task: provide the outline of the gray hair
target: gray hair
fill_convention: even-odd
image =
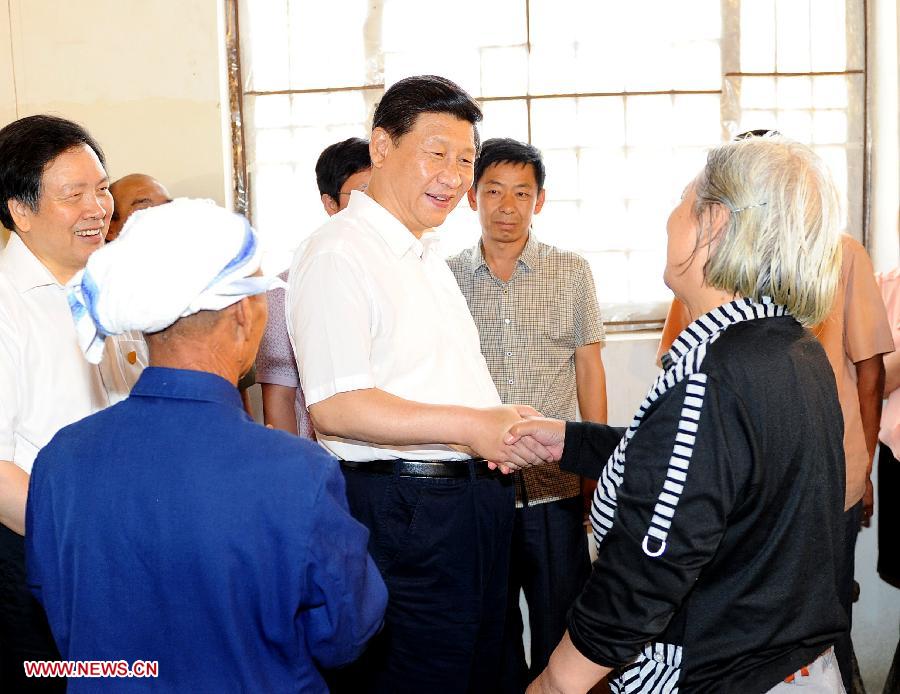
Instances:
[[[703,272],[709,286],[757,300],[764,295],[785,306],[798,321],[808,326],[821,322],[830,310],[840,275],[841,255],[840,232],[840,208],[836,189],[825,164],[810,148],[779,136],[750,138],[722,145],[709,152],[705,168],[695,182],[696,202],[694,211],[701,229],[698,247],[704,243],[713,246]],[[728,213],[724,227],[711,239],[714,206],[722,206]]]

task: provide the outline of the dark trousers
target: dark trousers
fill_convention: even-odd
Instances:
[[[573,498],[516,509],[510,564],[509,587],[507,597],[507,633],[500,665],[503,671],[501,691],[505,694],[522,694],[529,683],[544,670],[551,654],[565,633],[568,610],[583,588],[590,574],[590,563],[581,496]],[[528,608],[531,651],[530,670],[526,663],[523,640],[523,620],[519,605],[520,589],[524,592]]]
[[[327,676],[332,692],[400,694],[462,694],[466,692],[496,693],[499,675],[497,661],[503,639],[510,540],[514,511],[514,491],[510,477],[492,476],[457,479],[415,478],[376,474],[344,469],[350,512],[371,530],[368,547],[387,585],[389,596],[384,628],[370,643],[362,657],[355,664]]]
[[[837,586],[841,606],[847,614],[848,622],[847,631],[837,638],[834,645],[835,653],[845,688],[848,693],[852,691],[854,651],[851,638],[852,616],[852,610],[854,594],[855,550],[857,538],[859,533],[862,514],[862,503],[861,501],[844,513],[844,554],[839,559],[838,565]]]
[[[895,587],[900,588],[900,551],[897,544],[897,538],[900,533],[900,505],[896,502],[900,494],[900,462],[893,456],[891,448],[881,443],[877,469],[878,479],[877,520],[878,548],[877,571],[882,579]]]
[[[64,692],[67,681],[63,678],[30,679],[25,677],[23,664],[24,660],[59,660],[60,656],[57,650],[42,607],[28,590],[26,584],[24,538],[0,523],[0,692]]]
[[[877,570],[881,578],[892,586],[900,588],[900,551],[897,546],[897,536],[900,531],[900,506],[896,502],[900,488],[900,462],[894,457],[890,448],[881,443],[878,461],[878,497],[876,505],[877,512],[878,552]],[[898,641],[888,677],[882,694],[900,694],[900,641]]]

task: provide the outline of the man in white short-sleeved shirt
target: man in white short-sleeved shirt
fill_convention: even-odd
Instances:
[[[480,350],[478,333],[458,286],[436,247],[438,227],[472,185],[480,110],[470,96],[447,79],[428,76],[403,79],[387,91],[375,112],[371,140],[372,175],[366,193],[353,192],[347,209],[335,215],[299,249],[290,272],[286,319],[317,439],[342,460],[351,512],[370,529],[369,548],[389,588],[385,629],[355,666],[335,676],[332,691],[375,692],[437,692],[495,691],[497,670],[495,662],[502,639],[514,493],[510,482],[473,456],[499,462],[520,459],[536,462],[540,453],[510,448],[503,440],[508,426],[534,410],[501,404]]]
[[[102,150],[80,125],[52,116],[32,116],[13,122],[0,131],[0,223],[13,232],[5,249],[0,254],[0,524],[0,691],[21,691],[66,684],[62,677],[43,681],[25,678],[22,661],[58,658],[42,611],[25,587],[24,556],[24,516],[29,475],[35,456],[59,429],[125,397],[147,358],[143,340],[111,339],[102,364],[90,365],[79,347],[65,284],[84,266],[90,254],[103,244],[112,208]]]

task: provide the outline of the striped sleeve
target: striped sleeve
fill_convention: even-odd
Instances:
[[[569,631],[574,645],[590,660],[609,667],[619,667],[633,660],[650,643],[666,631],[672,616],[690,590],[703,567],[713,558],[726,526],[727,519],[749,477],[752,425],[746,420],[739,398],[705,373],[694,373],[662,396],[652,405],[627,447],[621,482],[616,491],[617,503],[590,580],[569,614]],[[583,439],[580,448],[590,450]]]

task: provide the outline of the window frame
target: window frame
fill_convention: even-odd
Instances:
[[[721,83],[719,89],[544,93],[498,96],[475,97],[478,103],[510,101],[525,101],[528,141],[532,142],[532,104],[536,101],[548,99],[608,97],[716,95],[722,101],[728,80],[763,77],[772,78],[840,76],[848,78],[852,75],[862,75],[862,161],[858,199],[860,207],[861,226],[856,236],[867,247],[870,234],[870,149],[868,43],[869,8],[867,0],[861,0],[862,21],[861,32],[862,67],[840,71],[772,72],[743,71],[734,67],[740,65],[740,1],[721,0],[723,29],[719,44],[732,40],[728,45],[730,52],[722,49]],[[268,90],[244,90],[240,39],[239,0],[224,0],[225,52],[231,134],[232,174],[232,203],[234,210],[253,220],[253,203],[247,157],[244,111],[244,98],[275,95],[322,94],[339,92],[385,90],[385,83],[319,88]],[[609,332],[635,332],[661,329],[664,319],[634,317],[633,319],[606,321]],[[531,55],[531,0],[522,0],[525,8],[526,51]],[[853,206],[848,180],[848,208]],[[726,120],[723,113],[719,120],[724,129]]]

